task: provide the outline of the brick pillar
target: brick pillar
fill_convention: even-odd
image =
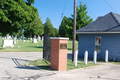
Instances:
[[[59,71],[62,70],[66,70],[67,68],[67,47],[68,39],[70,38],[66,38],[54,37],[49,38],[51,39],[51,61],[50,59],[51,66],[50,64],[51,69],[54,69]]]

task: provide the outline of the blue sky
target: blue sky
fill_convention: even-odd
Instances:
[[[59,29],[60,24],[62,20],[61,17],[62,12],[63,14],[63,10],[64,8],[64,13],[63,16],[71,17],[71,14],[73,14],[74,2],[74,0],[67,0],[66,7],[65,4],[66,0],[35,0],[34,6],[38,9],[39,13],[39,17],[40,16],[43,23],[43,25],[46,21],[46,19],[48,16],[51,20],[51,22],[53,26],[54,27],[58,29]],[[105,0],[108,4],[114,9],[111,9],[104,1],[104,0],[81,0],[77,0],[77,5],[78,7],[81,1],[83,5],[84,4],[86,3],[88,10],[87,8],[88,15],[92,18],[94,19],[92,20],[96,20],[98,16],[103,16],[110,12],[112,12],[120,14],[120,0]],[[65,10],[64,7],[64,5],[65,6]]]

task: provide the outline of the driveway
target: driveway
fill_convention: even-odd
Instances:
[[[69,70],[65,71],[55,71],[41,70],[37,70],[27,67],[20,67],[20,65],[26,64],[24,63],[34,60],[43,58],[42,57],[42,53],[40,52],[10,52],[8,53],[4,52],[0,52],[0,80],[120,80],[120,65],[113,64],[107,63],[98,63],[100,64],[99,66],[95,66],[87,68],[78,69],[67,71]],[[71,54],[69,51],[68,57],[69,55],[69,59]]]

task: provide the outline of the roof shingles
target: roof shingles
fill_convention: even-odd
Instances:
[[[76,33],[85,32],[116,32],[120,31],[120,15],[118,14],[116,14],[112,12],[110,12],[110,13],[102,17],[98,17],[96,21],[95,19],[95,21],[91,23],[76,31]]]

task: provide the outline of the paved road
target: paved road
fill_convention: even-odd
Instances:
[[[99,63],[102,65],[87,68],[71,70],[69,71],[53,71],[41,70],[37,70],[26,67],[20,67],[20,65],[22,65],[26,63],[27,62],[38,59],[42,58],[42,53],[38,52],[32,52],[28,53],[24,52],[12,52],[8,53],[2,52],[0,54],[0,80],[120,80],[120,65],[118,65],[107,63]],[[69,53],[68,57],[70,58],[71,53],[70,55]]]

